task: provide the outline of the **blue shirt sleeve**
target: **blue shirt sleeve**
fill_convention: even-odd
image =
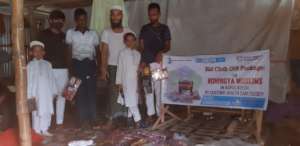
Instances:
[[[142,40],[140,39],[145,39],[145,26],[143,26],[140,32],[139,39]]]
[[[164,41],[168,41],[171,40],[171,35],[169,27],[166,25],[164,30],[163,35],[164,38],[163,39]]]

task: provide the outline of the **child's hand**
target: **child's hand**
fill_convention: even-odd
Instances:
[[[146,67],[146,63],[142,62],[143,63],[140,63],[139,67],[139,71],[143,72],[144,68]]]
[[[109,75],[106,69],[102,69],[99,71],[101,71],[100,75],[101,73],[100,78],[102,80],[107,81],[109,77]]]
[[[122,85],[120,84],[117,85],[117,89],[120,93],[122,90]]]
[[[163,53],[159,52],[156,56],[155,60],[156,60],[157,63],[161,63],[163,58]]]

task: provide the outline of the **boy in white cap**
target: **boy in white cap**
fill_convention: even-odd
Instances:
[[[130,123],[133,116],[134,121],[136,124],[137,128],[143,128],[146,126],[145,125],[141,119],[141,115],[139,111],[138,104],[139,95],[138,90],[138,71],[140,63],[141,54],[135,49],[136,45],[136,38],[135,34],[131,33],[126,33],[124,36],[124,43],[126,44],[126,48],[121,51],[120,52],[118,64],[116,80],[116,84],[119,85],[119,88],[123,94],[125,103],[125,106],[128,107],[128,115],[129,121]],[[119,96],[119,98],[122,98],[122,97]]]
[[[123,27],[122,22],[123,15],[123,11],[121,6],[114,6],[111,8],[110,15],[111,27],[110,27],[106,29],[102,32],[101,41],[101,64],[102,62],[101,69],[101,79],[104,80],[108,80],[109,95],[107,99],[109,102],[106,104],[108,105],[107,110],[107,115],[110,120],[109,124],[114,119],[121,116],[126,117],[127,115],[126,108],[124,108],[120,105],[117,102],[118,92],[116,86],[116,75],[118,63],[119,55],[120,51],[126,47],[123,41],[123,35],[129,32],[133,32],[129,28]]]
[[[54,75],[53,77],[52,64],[45,60],[44,59],[45,52],[43,43],[39,41],[33,41],[30,43],[31,53],[34,59],[28,63],[27,68],[27,77],[28,81],[27,86],[27,98],[35,98],[36,104],[36,110],[32,112],[32,126],[36,133],[41,134],[45,136],[52,136],[52,134],[48,132],[48,130],[51,124],[51,117],[53,113],[53,99],[57,94],[57,90]]]

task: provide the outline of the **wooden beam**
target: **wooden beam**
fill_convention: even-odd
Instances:
[[[0,48],[3,48],[12,47],[12,44],[0,44]]]
[[[10,0],[0,0],[0,4],[6,4],[6,5],[10,4]]]
[[[33,6],[48,5],[55,5],[68,4],[70,5],[78,3],[84,3],[91,4],[92,2],[92,0],[29,0],[31,1],[26,1],[25,6]]]
[[[64,3],[55,5],[51,5],[52,7],[57,8],[66,9],[75,8],[82,7],[91,6],[92,4],[93,3],[85,2],[77,2],[79,3],[74,3],[71,5],[68,3]]]
[[[16,100],[17,112],[19,129],[20,143],[21,146],[32,146],[31,136],[31,132],[29,114],[27,104],[27,80],[25,59],[24,42],[24,14],[23,16],[24,1],[22,0],[12,0],[12,35],[13,53],[13,57],[15,65],[15,83],[17,91],[16,92]]]

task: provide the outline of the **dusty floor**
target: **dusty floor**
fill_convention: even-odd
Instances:
[[[265,146],[300,146],[300,117],[298,111],[300,107],[297,103],[294,105],[287,105],[281,106],[270,113],[266,112],[265,115],[263,134],[263,137],[265,141]],[[118,138],[118,134],[127,130],[123,128],[126,127],[126,121],[121,120],[115,125],[116,127],[112,129],[106,129],[104,128],[96,130],[76,130],[76,118],[74,110],[69,110],[72,108],[67,108],[65,119],[65,123],[63,128],[56,129],[54,125],[52,128],[52,132],[54,133],[54,137],[48,138],[45,142],[44,146],[66,146],[69,141],[83,139],[95,139],[95,140],[99,146],[103,145],[104,146],[114,145],[112,142],[116,141],[116,137]],[[197,133],[202,138],[210,140],[215,136],[214,131],[218,130],[221,131],[225,128],[222,124],[227,124],[229,123],[223,122],[217,118],[213,120],[206,121],[196,116],[191,123],[184,123],[180,124],[176,123],[171,126],[163,128],[167,135],[171,133],[178,132],[184,133],[190,141],[195,141],[195,136],[197,139]],[[101,126],[106,121],[100,116],[98,121]],[[203,133],[197,131],[206,131],[208,128],[211,133],[206,133],[203,135]],[[289,115],[284,112],[287,109],[293,109],[288,111]],[[219,133],[220,137],[225,136]],[[271,105],[269,109],[274,109]],[[99,112],[99,116],[104,113]],[[218,125],[218,121],[219,122],[223,123]],[[196,132],[196,136],[192,134]],[[184,109],[179,109],[179,111]]]
[[[287,104],[273,106],[272,104],[268,107],[269,111],[265,112],[265,117],[263,127],[263,137],[265,142],[265,146],[300,146],[300,98],[291,98]],[[63,128],[55,128],[55,126],[52,127],[52,132],[54,133],[54,137],[46,139],[44,146],[66,146],[69,141],[83,139],[94,139],[98,146],[103,146],[116,145],[112,143],[118,140],[116,139],[120,139],[120,133],[129,132],[126,128],[126,122],[121,120],[117,122],[116,127],[111,129],[104,128],[96,130],[76,130],[76,111],[69,102],[67,105],[65,117],[65,123]],[[194,141],[199,136],[205,140],[210,140],[214,137],[216,137],[214,130],[222,131],[228,123],[224,122],[220,122],[223,124],[218,124],[221,120],[217,118],[213,120],[206,121],[198,117],[195,117],[191,123],[176,124],[178,123],[173,124],[174,126],[165,127],[161,132],[164,132],[169,138],[175,132],[179,132],[183,133],[187,136],[190,141]],[[98,113],[99,117],[98,124],[104,126],[105,120],[103,117],[105,109],[104,100],[99,98],[98,105]],[[186,110],[180,107],[175,108],[179,111],[175,113]],[[216,132],[218,133],[217,137],[221,138],[224,136],[222,132],[220,133]],[[206,130],[214,131],[212,133],[206,132]],[[145,109],[141,108],[143,113],[145,113]],[[102,97],[106,95],[100,95],[97,97]],[[174,146],[176,144],[168,144]],[[104,89],[100,91],[105,91]],[[200,131],[204,131],[204,133]],[[133,131],[135,130],[128,130]]]
[[[98,146],[104,146],[117,145],[112,142],[118,140],[121,132],[127,131],[125,121],[120,121],[116,127],[112,129],[85,130],[76,130],[74,122],[74,118],[70,115],[66,117],[68,117],[64,128],[60,129],[52,130],[55,136],[51,138],[47,138],[46,142],[43,146],[65,146],[69,141],[83,139],[87,140],[88,139],[94,139]],[[264,128],[263,135],[265,142],[265,146],[300,146],[300,119],[294,118],[290,118],[286,117],[276,122],[270,122],[264,121]],[[188,126],[188,124],[192,124],[188,123],[186,128],[182,128],[183,124],[177,124],[177,126],[170,126],[161,131],[168,134],[176,132],[181,132],[187,135],[188,138],[192,141],[193,136],[186,134],[191,132],[198,133],[190,127],[195,127],[196,123],[192,126]],[[204,126],[215,129],[222,128],[222,125],[216,126],[214,127],[213,125],[221,121],[217,118],[212,121],[207,121],[208,124],[200,124],[204,121],[197,118],[192,121],[192,123],[195,123],[199,121],[198,125],[201,127],[199,131],[208,130],[202,127]],[[211,141],[213,136],[206,132],[205,136],[202,135],[201,138],[205,138]],[[101,120],[98,122],[103,123]]]
[[[266,123],[264,124],[265,128],[264,129],[264,133],[266,141],[266,146],[300,146],[300,119],[283,119],[285,120],[278,121],[274,123]]]
[[[265,146],[300,146],[300,99],[296,98],[290,98],[290,103],[278,106],[273,106],[271,103],[268,109],[272,109],[265,112],[265,116],[263,128],[263,137],[265,142]],[[63,129],[53,130],[55,136],[51,138],[46,142],[45,146],[65,146],[68,142],[72,140],[85,139],[89,139],[94,138],[98,145],[107,145],[105,146],[114,145],[111,142],[116,140],[116,135],[125,131],[124,127],[126,127],[126,122],[121,120],[117,122],[115,129],[109,129],[89,130],[81,131],[75,130],[76,125],[76,121],[75,110],[71,108],[69,103],[65,120],[65,124]],[[170,134],[176,132],[182,132],[189,136],[191,141],[196,135],[189,135],[188,127],[193,127],[191,123],[187,123],[186,128],[180,128],[180,125],[177,124],[177,128],[171,127],[165,128],[162,132]],[[99,124],[103,125],[105,122],[102,115],[104,115],[103,111],[105,111],[105,101],[102,99],[98,99],[98,106]],[[208,121],[206,122],[202,120],[202,123],[209,123],[200,125],[202,119],[197,117],[191,122],[197,123],[197,120],[199,120],[198,124],[200,128],[197,129],[202,129],[206,130],[208,128],[203,128],[203,125],[210,127],[214,127],[208,125],[213,125],[214,122],[219,122],[217,121],[221,119],[214,119],[214,121]],[[175,108],[180,111],[184,111],[186,109],[179,107]],[[105,95],[99,93],[98,97],[104,97]],[[206,138],[210,139],[214,136],[207,135]],[[141,112],[145,114],[145,109],[141,108]],[[224,128],[224,126],[214,123],[220,125],[215,127]],[[191,130],[192,132],[197,133],[196,130]],[[99,87],[106,88],[100,84]],[[100,90],[105,92],[105,89]],[[221,135],[222,138],[222,132]]]

